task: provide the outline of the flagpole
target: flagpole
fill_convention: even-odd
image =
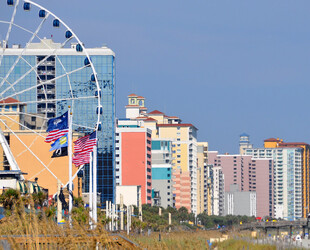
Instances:
[[[90,152],[90,156],[89,169],[89,218],[90,229],[92,229],[92,225],[93,215],[92,213],[93,209],[93,200],[92,196],[93,192],[93,179],[92,175],[93,169],[92,169],[93,164],[92,159],[92,152]]]
[[[97,222],[97,148],[95,145],[93,148],[93,182],[93,218],[95,225]]]
[[[72,117],[71,108],[72,107],[68,106],[68,130],[69,128],[68,137],[68,147],[69,165],[69,220],[71,224],[71,220],[72,202],[72,197],[70,192],[72,192],[72,196],[73,195],[73,191],[72,176]]]

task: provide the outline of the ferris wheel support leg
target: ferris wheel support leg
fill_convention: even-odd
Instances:
[[[20,170],[11,151],[7,141],[3,133],[2,129],[0,129],[0,143],[3,149],[10,166],[11,170]],[[25,179],[23,178],[25,177],[21,176],[22,179]]]

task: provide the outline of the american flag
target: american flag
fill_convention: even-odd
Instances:
[[[83,165],[84,164],[89,163],[90,159],[90,152],[94,151],[93,150],[93,148],[96,144],[97,139],[96,135],[96,131],[94,131],[94,132],[81,138],[74,142],[74,150],[75,150],[73,158],[73,163],[77,166]]]
[[[53,130],[49,132],[48,136],[46,137],[45,142],[49,143],[53,141],[55,141],[66,134],[67,133],[69,132],[69,129],[58,130],[57,128],[57,130]]]

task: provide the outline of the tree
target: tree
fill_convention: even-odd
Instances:
[[[0,197],[0,201],[3,205],[3,207],[4,207],[11,210],[17,203],[21,201],[20,194],[20,192],[14,189],[7,189]]]
[[[37,192],[39,193],[33,193],[32,196],[35,206],[39,206],[42,207],[44,202],[45,201],[47,197],[46,194],[41,191]]]

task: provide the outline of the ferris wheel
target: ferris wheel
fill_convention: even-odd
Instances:
[[[60,158],[51,158],[50,145],[44,141],[46,137],[47,120],[64,114],[71,106],[73,123],[73,137],[77,138],[87,133],[101,129],[100,117],[102,113],[101,98],[101,91],[92,57],[85,48],[83,43],[66,23],[50,11],[36,3],[28,0],[8,0],[0,2],[0,125],[1,131],[0,142],[2,146],[0,150],[0,170],[20,170],[28,174],[27,179],[32,180],[38,178],[42,185],[54,185],[58,178],[65,186],[68,182],[66,169],[67,160]]]

